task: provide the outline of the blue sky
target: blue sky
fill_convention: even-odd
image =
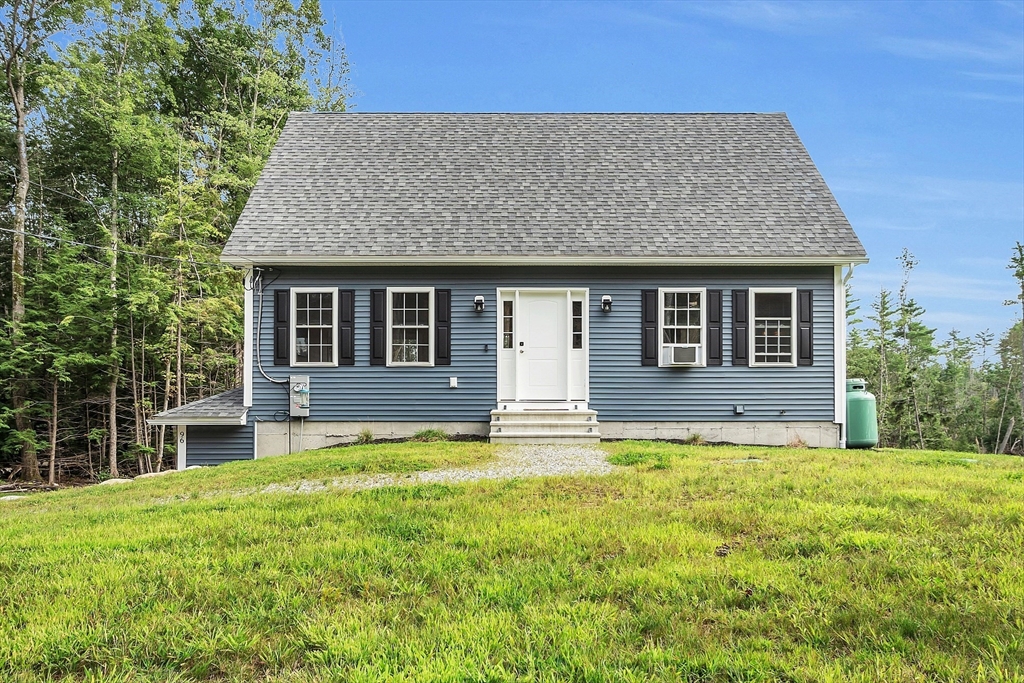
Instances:
[[[354,2],[323,0],[325,15],[336,20],[348,47],[357,111],[592,111],[599,112],[786,111],[867,249],[872,262],[855,270],[854,290],[865,308],[881,287],[899,287],[898,254],[907,246],[920,262],[911,279],[911,293],[927,310],[926,321],[944,334],[952,328],[971,334],[987,328],[999,334],[1016,319],[1018,309],[1002,306],[1016,291],[1006,266],[1015,240],[1024,241],[1024,2],[827,3],[741,2],[634,3],[514,2]]]

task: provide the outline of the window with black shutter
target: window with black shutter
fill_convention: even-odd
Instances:
[[[641,364],[647,366],[657,366],[659,342],[658,337],[658,289],[641,290]]]
[[[735,288],[732,292],[732,366],[749,366],[748,338],[749,328],[749,319],[748,290]]]
[[[290,336],[291,332],[289,324],[291,307],[291,289],[276,289],[274,293],[274,365],[290,365],[291,361],[290,354]]]
[[[797,290],[798,311],[797,316],[797,339],[798,365],[803,366],[813,365],[813,290],[807,289]]]

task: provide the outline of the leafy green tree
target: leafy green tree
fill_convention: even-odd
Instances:
[[[15,161],[14,221],[12,226],[10,279],[11,303],[9,325],[9,349],[21,358],[31,356],[31,348],[25,353],[27,342],[23,325],[26,310],[25,299],[25,248],[29,214],[29,193],[31,182],[29,156],[29,124],[39,105],[39,75],[49,59],[46,49],[49,38],[64,29],[68,23],[83,16],[85,4],[66,0],[1,0],[0,5],[0,64],[3,68],[8,106],[13,114],[13,130]],[[40,478],[36,450],[36,440],[26,412],[27,386],[21,372],[16,372],[11,387],[11,407],[17,429],[13,435],[20,444],[22,477],[35,481]]]

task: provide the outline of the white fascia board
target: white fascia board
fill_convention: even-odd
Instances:
[[[833,256],[799,257],[631,257],[561,256],[509,256],[499,255],[477,256],[397,256],[393,257],[363,256],[274,255],[270,254],[247,256],[222,253],[221,262],[241,267],[251,267],[255,265],[280,266],[298,265],[311,266],[376,266],[399,265],[407,266],[498,265],[547,265],[570,266],[575,265],[600,266],[832,266],[869,263],[867,257]]]
[[[180,417],[170,416],[162,418],[158,416],[147,419],[147,424],[156,426],[163,425],[177,426],[196,425],[244,426],[247,422],[247,417],[248,409],[238,417]]]
[[[244,293],[244,334],[243,357],[243,380],[244,392],[243,405],[251,408],[253,401],[253,365],[254,305],[252,269],[246,271],[243,281]]]

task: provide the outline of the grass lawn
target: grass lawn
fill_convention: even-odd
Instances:
[[[491,457],[493,446],[479,443],[394,444],[353,447],[192,471],[115,486],[47,493],[0,504],[0,680],[175,681],[976,681],[1024,680],[1024,458],[929,452],[878,452],[685,446],[622,441],[604,446],[621,470],[605,477],[573,477],[312,493],[257,493],[266,483],[337,478],[345,473],[423,469],[481,462]]]

